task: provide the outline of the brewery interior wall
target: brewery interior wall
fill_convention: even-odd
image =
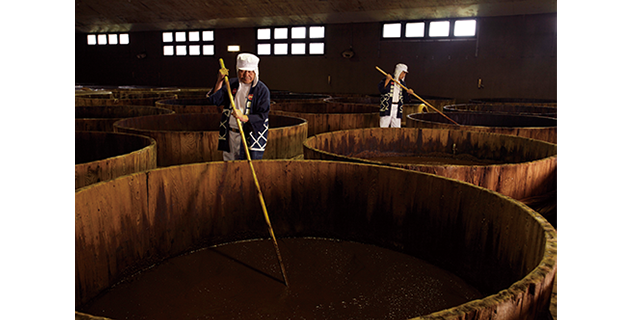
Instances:
[[[408,64],[410,72],[406,79],[409,86],[421,95],[453,98],[464,101],[479,98],[510,98],[557,99],[557,13],[478,18],[478,35],[475,39],[443,41],[437,40],[386,40],[381,38],[382,23],[362,23],[326,24],[325,56],[263,56],[260,65],[261,78],[270,89],[309,93],[331,93],[377,94],[377,84],[383,76],[376,71],[375,65],[392,74],[395,63],[402,62]],[[197,87],[211,87],[215,81],[220,58],[224,59],[233,76],[236,53],[225,51],[228,45],[239,44],[242,52],[256,53],[256,28],[215,29],[215,56],[162,56],[162,31],[129,32],[131,44],[114,46],[87,46],[85,33],[75,33],[75,83],[80,84]],[[352,58],[343,57],[342,52],[351,48],[355,51]],[[145,52],[145,59],[136,57]],[[479,89],[479,78],[483,87]]]

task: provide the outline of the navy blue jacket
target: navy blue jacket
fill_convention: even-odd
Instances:
[[[244,114],[248,116],[249,121],[242,124],[248,147],[252,154],[259,153],[262,155],[266,148],[269,124],[270,98],[270,93],[268,88],[262,81],[258,81],[255,87],[252,86],[247,96],[246,107]],[[225,84],[221,89],[209,96],[210,103],[219,106],[223,106],[222,115],[220,122],[218,150],[226,151],[230,151],[228,136],[229,119],[232,112],[232,108]],[[238,90],[239,83],[237,78],[233,78],[229,80],[233,98]],[[242,154],[244,154],[243,145],[242,146]],[[253,159],[261,157],[252,156]]]

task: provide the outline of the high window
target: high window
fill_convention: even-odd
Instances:
[[[214,39],[214,31],[210,30],[194,30],[192,31],[170,31],[162,33],[163,49],[163,56],[211,56],[215,54]]]
[[[324,55],[325,51],[325,46],[324,42],[325,34],[325,26],[295,26],[291,27],[257,28],[257,55],[275,55],[279,56],[292,55]]]
[[[391,39],[426,39],[428,40],[470,38],[475,37],[477,32],[476,19],[444,19],[442,20],[421,21],[399,22],[388,22],[383,24],[382,31],[382,39],[386,40]]]
[[[111,33],[107,34],[87,34],[87,45],[125,45],[129,44],[129,34],[125,33]]]

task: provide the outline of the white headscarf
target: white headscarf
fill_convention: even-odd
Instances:
[[[395,66],[394,79],[398,81],[399,81],[399,77],[402,71],[408,73],[408,69],[407,65],[403,64],[404,63],[400,63]]]
[[[252,84],[252,87],[255,87],[258,82],[259,77],[259,73],[258,64],[260,60],[258,57],[253,54],[247,53],[242,53],[237,56],[237,61],[236,66],[237,70],[255,71],[255,77]]]

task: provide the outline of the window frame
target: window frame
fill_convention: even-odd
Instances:
[[[163,57],[210,57],[215,56],[216,49],[215,38],[215,29],[190,29],[188,30],[167,30],[161,32],[162,54]],[[166,54],[167,47],[171,47],[172,54]],[[211,32],[210,37],[212,39],[205,39],[205,34],[209,34],[206,32]],[[170,34],[170,41],[166,41],[165,36],[166,34]],[[192,40],[190,39],[194,33],[196,39]],[[181,51],[184,46],[184,54],[179,54]],[[212,54],[206,54],[207,50],[212,51]],[[184,36],[184,39],[180,38],[177,36]],[[212,49],[211,49],[207,46],[212,46]],[[195,50],[191,49],[196,46]],[[193,50],[194,54],[191,53]]]
[[[306,56],[324,56],[326,53],[326,25],[293,25],[291,26],[279,26],[257,27],[255,29],[255,45],[257,49],[257,55],[262,56],[275,56],[286,57],[291,56],[295,57]],[[313,36],[311,31],[313,27],[320,27],[324,29],[322,38]],[[322,44],[323,48],[324,48],[322,53],[312,53],[311,44]],[[293,29],[297,29],[300,28],[304,28],[304,36],[293,38]],[[304,53],[293,53],[293,46],[297,44],[302,44],[305,50]],[[278,34],[276,29],[281,30],[285,29],[287,37],[278,38],[274,35]],[[287,48],[286,53],[277,53],[275,48],[280,46],[282,46]],[[268,46],[270,53],[262,53],[259,49],[261,45]],[[269,34],[269,38],[260,39],[259,37],[261,33]]]
[[[86,44],[89,46],[125,46],[130,44],[130,38],[128,32],[114,33],[101,32],[97,33],[86,33]],[[124,43],[121,42],[121,36],[125,35],[128,40]],[[99,43],[100,36],[104,36],[105,42],[103,43]],[[90,43],[90,37],[94,37],[94,43]],[[113,36],[116,43],[110,43]]]
[[[385,21],[381,23],[380,36],[380,41],[445,41],[468,40],[474,40],[478,38],[479,34],[479,23],[480,19],[473,17],[469,18],[454,18],[432,19],[412,20],[390,21]],[[457,21],[468,21],[473,19],[475,22],[475,26],[474,35],[466,36],[455,36],[454,32]],[[441,21],[445,21],[449,22],[449,31],[447,36],[430,36],[430,26],[432,22],[439,22]],[[424,32],[423,36],[410,37],[406,35],[407,31],[407,23],[424,23]],[[400,24],[400,37],[384,37],[384,25],[396,24]]]

